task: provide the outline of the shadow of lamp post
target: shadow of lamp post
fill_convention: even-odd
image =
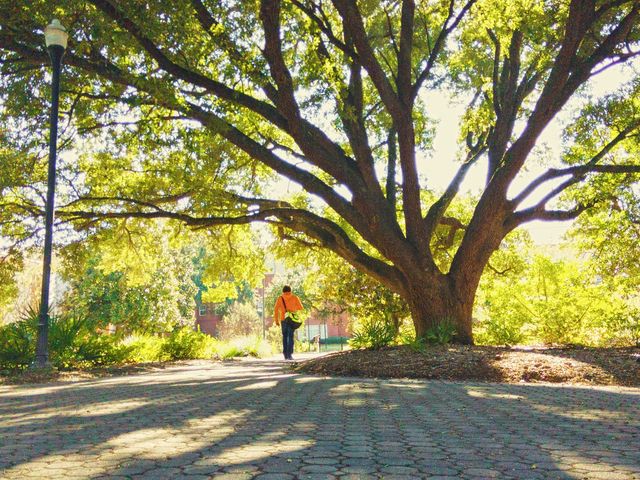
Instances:
[[[68,34],[58,20],[54,19],[45,29],[45,41],[52,64],[52,90],[50,122],[48,173],[47,195],[45,217],[45,236],[42,285],[35,364],[36,368],[45,368],[49,366],[48,343],[49,309],[49,291],[51,267],[53,236],[54,202],[55,194],[58,108],[61,61],[67,45]]]

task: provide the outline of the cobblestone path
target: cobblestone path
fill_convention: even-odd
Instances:
[[[141,374],[79,382],[21,386],[0,386],[0,479],[53,478],[214,479],[398,479],[421,478],[444,479],[640,479],[640,389],[559,387],[544,385],[503,385],[428,381],[376,380],[313,377],[286,373],[278,361],[255,361],[222,363],[195,362]]]

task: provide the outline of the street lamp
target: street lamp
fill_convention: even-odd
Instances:
[[[263,339],[266,339],[266,335],[265,314],[265,296],[266,280],[263,273],[262,286],[262,321]]]
[[[50,282],[53,236],[54,201],[55,195],[58,107],[61,61],[67,45],[68,34],[58,20],[54,19],[45,29],[45,41],[53,67],[52,78],[52,96],[50,118],[50,126],[47,193],[45,223],[45,236],[42,285],[36,353],[36,360],[35,367],[45,369],[48,365],[49,286]]]

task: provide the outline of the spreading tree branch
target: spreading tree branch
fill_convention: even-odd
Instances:
[[[534,207],[517,212],[511,215],[504,224],[505,229],[508,232],[525,223],[536,220],[549,221],[565,221],[577,218],[579,215],[592,206],[592,204],[581,204],[570,210],[547,210],[543,208]]]
[[[459,168],[456,174],[441,197],[431,205],[424,220],[425,224],[425,229],[428,236],[432,235],[438,223],[441,223],[442,218],[450,204],[458,193],[460,186],[470,168],[486,150],[486,134],[480,135],[475,144],[474,144],[470,135],[466,138],[469,151],[466,159]]]
[[[346,56],[354,61],[358,61],[358,55],[354,50],[336,36],[331,27],[330,23],[324,14],[321,5],[311,2],[311,6],[308,6],[304,3],[298,0],[290,0],[294,5],[308,16],[316,25],[325,36],[329,42],[343,52]]]
[[[392,285],[397,289],[402,279],[397,269],[388,264],[366,254],[354,243],[339,225],[329,220],[306,210],[283,206],[282,202],[265,199],[254,199],[238,196],[237,198],[256,205],[261,205],[261,208],[243,215],[196,217],[182,213],[165,210],[156,205],[134,199],[121,198],[137,206],[149,207],[153,211],[115,211],[107,212],[61,209],[57,215],[66,222],[77,222],[82,219],[91,221],[88,225],[102,220],[115,219],[151,219],[166,218],[176,220],[194,229],[202,229],[220,225],[241,225],[257,222],[263,222],[282,226],[309,236],[318,242],[318,246],[331,249],[350,262],[353,266],[366,272],[386,285]]]
[[[187,68],[174,62],[149,38],[145,35],[142,28],[134,22],[121,11],[109,0],[90,0],[90,2],[104,13],[137,40],[144,49],[158,64],[162,69],[176,78],[204,89],[219,98],[247,108],[256,113],[283,130],[287,131],[287,123],[276,109],[272,106],[251,96],[231,88],[226,85]]]
[[[442,50],[446,42],[447,37],[453,32],[477,0],[468,0],[454,19],[454,12],[455,0],[450,0],[448,14],[438,35],[434,43],[433,48],[431,48],[424,68],[417,77],[416,81],[412,88],[412,99],[415,100],[422,86],[431,73],[438,57]],[[453,22],[449,25],[452,18]]]
[[[355,192],[359,190],[362,185],[360,176],[353,162],[336,143],[331,141],[321,130],[303,119],[300,113],[300,109],[294,95],[295,88],[291,74],[283,58],[280,35],[280,1],[269,1],[263,0],[261,4],[260,15],[265,35],[265,41],[264,54],[269,64],[272,76],[278,88],[277,98],[276,102],[279,110],[286,117],[289,124],[289,133],[295,140],[309,160],[349,187]]]
[[[620,143],[624,140],[640,126],[640,122],[636,121],[631,124],[620,132],[586,163],[569,167],[562,169],[550,169],[529,183],[510,203],[514,209],[533,193],[537,188],[551,180],[564,176],[571,175],[574,182],[567,184],[565,188],[582,180],[586,174],[598,172],[603,173],[633,173],[634,169],[640,169],[640,166],[628,165],[601,165],[598,163]],[[558,192],[559,194],[564,188]]]
[[[240,48],[237,43],[230,38],[226,31],[221,31],[220,27],[221,25],[211,14],[201,0],[191,0],[191,3],[196,13],[196,16],[203,30],[210,36],[212,40],[226,52],[237,67],[243,70],[260,85],[267,96],[274,103],[277,95],[276,88],[272,85],[266,74],[253,62],[246,62],[247,51],[243,52]]]

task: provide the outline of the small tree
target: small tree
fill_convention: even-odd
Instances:
[[[236,302],[228,309],[228,313],[224,316],[222,321],[218,328],[218,336],[222,339],[230,339],[236,337],[262,334],[262,322],[256,310],[252,304]]]
[[[111,246],[100,241],[90,241],[82,245],[73,245],[65,250],[64,278],[71,285],[60,308],[71,310],[80,310],[96,328],[104,328],[110,324],[115,325],[120,333],[143,332],[156,333],[169,331],[176,326],[192,325],[194,319],[196,286],[192,279],[193,273],[192,248],[169,248],[146,249],[143,242],[137,247],[140,252],[137,263],[131,267],[119,257],[121,252],[113,253]],[[155,239],[155,244],[162,243]]]

